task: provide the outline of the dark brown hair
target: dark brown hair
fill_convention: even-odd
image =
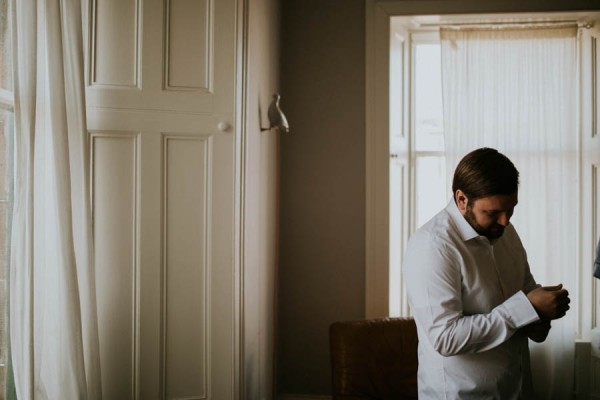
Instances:
[[[480,148],[469,153],[462,158],[455,170],[452,187],[453,193],[460,189],[467,197],[471,201],[484,197],[503,194],[511,194],[517,192],[519,183],[519,172],[511,161],[506,156],[491,148]]]

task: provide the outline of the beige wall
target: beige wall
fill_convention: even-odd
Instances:
[[[279,36],[279,0],[253,0],[248,2],[247,26],[248,53],[247,90],[246,94],[247,104],[245,167],[247,172],[245,200],[247,206],[244,222],[244,309],[244,361],[243,368],[245,380],[242,390],[247,400],[273,399],[275,324],[274,304],[275,300],[275,276],[277,260],[277,237],[278,159],[279,133],[272,131],[261,132],[261,126],[268,126],[266,112],[273,93],[279,90]]]
[[[335,320],[364,318],[365,198],[365,59],[364,2],[360,0],[282,0],[282,108],[287,114],[291,129],[290,134],[281,137],[281,209],[279,275],[279,354],[278,375],[279,393],[326,393],[330,391],[328,340],[328,326]]]
[[[277,373],[278,393],[293,394],[330,394],[328,327],[333,321],[364,318],[365,247],[365,0],[280,0],[282,12],[281,66],[282,80],[282,106],[291,125],[291,133],[281,138],[281,199],[278,316],[278,364]],[[600,8],[598,0],[447,0],[442,2],[433,0],[401,0],[408,14],[452,12],[486,12],[583,10]]]

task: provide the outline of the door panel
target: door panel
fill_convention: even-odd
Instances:
[[[141,9],[139,0],[132,1],[110,0],[93,0],[92,5],[92,16],[90,30],[91,38],[90,45],[90,83],[95,86],[131,87],[137,88],[139,83],[138,79],[139,63],[138,48],[140,34],[139,13]],[[104,62],[111,59],[110,63]]]
[[[139,333],[136,328],[137,324],[137,280],[139,269],[136,256],[137,238],[136,181],[138,177],[137,158],[137,139],[135,133],[121,132],[93,132],[91,139],[92,171],[92,201],[94,213],[96,287],[99,294],[98,299],[99,338],[102,351],[100,355],[104,383],[103,392],[105,398],[122,398],[135,392],[136,368],[137,363],[136,344]]]
[[[211,144],[210,139],[174,135],[164,136],[163,146],[164,156],[164,186],[163,271],[163,333],[164,343],[163,368],[165,372],[165,390],[167,398],[206,398],[206,392],[209,339],[207,332],[209,326],[208,291],[207,279],[210,272],[207,268],[209,261],[207,226],[210,187],[208,181]]]
[[[202,1],[182,0],[168,0],[166,8],[166,34],[165,43],[166,47],[165,74],[165,87],[170,90],[193,90],[210,91],[211,61],[211,55],[210,2],[206,0]]]

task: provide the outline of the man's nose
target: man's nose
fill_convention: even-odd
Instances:
[[[498,218],[497,223],[505,227],[508,225],[510,219],[510,215],[507,213],[502,213]]]

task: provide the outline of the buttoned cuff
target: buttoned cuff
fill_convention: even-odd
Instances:
[[[535,309],[523,291],[519,291],[509,298],[503,304],[508,312],[510,320],[514,324],[515,328],[520,328],[531,323],[539,320],[540,319]]]

